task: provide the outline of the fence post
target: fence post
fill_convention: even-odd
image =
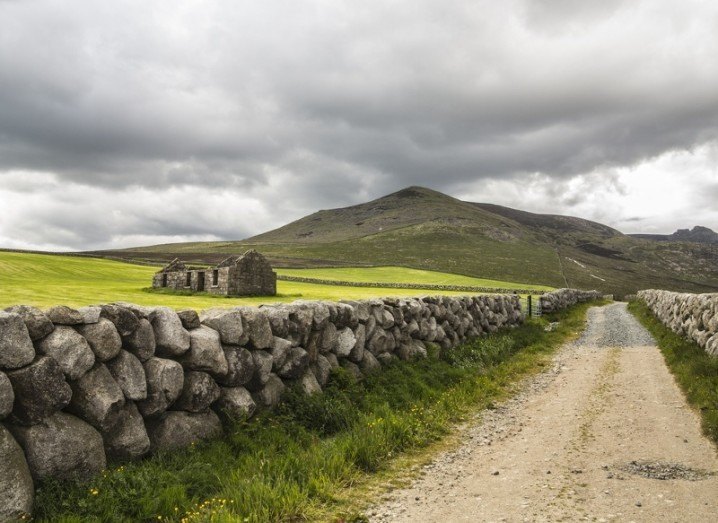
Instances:
[[[532,296],[530,293],[527,297],[527,301],[528,317],[531,318],[532,316]]]

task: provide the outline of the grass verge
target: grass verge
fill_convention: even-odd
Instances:
[[[336,371],[323,394],[309,397],[290,391],[280,408],[229,428],[223,438],[179,452],[169,453],[138,462],[113,467],[87,484],[48,481],[41,485],[36,498],[36,519],[44,521],[318,521],[361,521],[362,497],[377,472],[386,472],[400,458],[436,443],[468,416],[510,394],[518,381],[544,367],[554,349],[583,330],[586,304],[533,321],[521,327],[475,340],[442,355],[435,347],[428,359],[410,363],[397,363],[358,383],[345,372]],[[557,329],[547,333],[544,328],[548,321],[560,321]]]
[[[629,303],[628,310],[646,327],[656,340],[659,347],[669,368],[690,404],[700,412],[703,432],[718,445],[718,358],[713,358],[694,342],[683,338],[673,332],[661,323],[644,303],[637,300]]]

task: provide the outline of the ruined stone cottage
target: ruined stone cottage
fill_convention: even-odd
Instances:
[[[179,290],[203,291],[213,294],[236,296],[269,296],[276,295],[276,274],[265,257],[255,250],[250,250],[240,256],[230,256],[215,267],[205,268],[198,268],[188,267],[177,258],[153,276],[153,288],[169,288]]]

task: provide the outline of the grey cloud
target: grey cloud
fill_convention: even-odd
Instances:
[[[714,31],[718,8],[704,3],[676,6],[674,2],[593,2],[515,0],[508,2],[335,2],[187,3],[180,7],[174,2],[53,3],[41,1],[0,3],[0,182],[4,171],[51,172],[58,180],[113,191],[144,187],[160,193],[172,187],[220,188],[255,199],[280,199],[279,218],[289,220],[312,210],[356,203],[407,185],[420,184],[455,193],[482,180],[522,180],[537,172],[553,179],[550,196],[562,210],[588,201],[591,192],[571,190],[568,180],[609,167],[628,167],[668,151],[689,149],[718,139],[718,36]],[[110,222],[93,231],[80,228],[80,212],[63,226],[78,233],[62,241],[76,245],[127,232],[129,227]],[[209,235],[208,228],[170,217],[148,219],[148,235]],[[37,214],[32,225],[39,231],[49,216]],[[617,181],[593,179],[595,183],[609,183],[620,194]],[[235,226],[216,235],[237,237]],[[197,223],[206,223],[207,209],[198,212]],[[261,231],[247,226],[239,232],[249,234]]]

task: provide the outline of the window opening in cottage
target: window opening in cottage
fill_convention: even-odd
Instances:
[[[167,287],[168,278],[166,273],[165,272],[162,276],[162,287]]]
[[[214,269],[212,272],[212,284],[213,286],[217,286],[218,284],[218,279],[219,273],[218,269]]]
[[[186,287],[190,287],[191,285],[191,272],[187,272],[186,275],[186,280],[185,285]]]
[[[204,291],[205,287],[205,272],[201,271],[197,273],[197,290],[200,291]]]

